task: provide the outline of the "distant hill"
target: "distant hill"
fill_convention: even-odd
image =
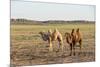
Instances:
[[[60,24],[73,23],[94,23],[96,21],[91,21],[79,20],[68,21],[60,20],[54,20],[42,21],[31,20],[25,19],[19,18],[21,19],[11,19],[11,24]]]

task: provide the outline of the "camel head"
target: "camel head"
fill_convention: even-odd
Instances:
[[[39,33],[42,37],[43,40],[46,41],[48,40],[48,37],[47,33],[46,33],[42,31],[43,32],[39,32]]]
[[[44,33],[44,31],[40,31],[39,34],[43,35]]]
[[[68,44],[72,43],[72,38],[70,33],[66,32],[64,37],[66,37],[66,40]]]
[[[67,32],[66,32],[64,36],[64,37],[68,37],[71,38],[71,34]]]
[[[39,32],[39,34],[42,34],[44,32]]]

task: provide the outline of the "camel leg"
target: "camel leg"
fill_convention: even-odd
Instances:
[[[63,42],[61,41],[60,43],[62,51],[63,51],[64,45],[63,47]]]
[[[62,43],[62,45],[62,52],[64,47]]]
[[[80,52],[82,52],[82,40],[79,41],[80,48]]]
[[[73,52],[75,56],[75,43],[73,43]]]
[[[74,54],[75,56],[75,44],[73,47]]]
[[[59,46],[58,52],[60,50],[61,44],[59,41],[58,48]]]
[[[72,47],[73,47],[71,43],[70,45],[70,49],[71,53],[70,51],[70,57],[72,54]]]
[[[61,47],[62,52],[63,50],[63,42],[59,40],[58,39],[59,43],[59,50]]]
[[[53,51],[52,44],[51,42],[50,44],[49,51],[52,52]]]
[[[49,45],[49,50],[50,52],[53,51],[51,39],[50,40],[50,37],[48,41],[50,46]]]
[[[82,40],[79,41],[80,47],[80,51],[82,48]]]

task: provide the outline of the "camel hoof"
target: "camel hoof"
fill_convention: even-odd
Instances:
[[[55,51],[58,52],[59,52],[59,50]]]
[[[69,55],[70,56],[72,56],[71,52]]]
[[[71,56],[71,54],[68,55]]]
[[[76,55],[74,52],[74,57]]]

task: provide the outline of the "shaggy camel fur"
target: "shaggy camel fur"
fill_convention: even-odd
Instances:
[[[55,29],[53,33],[51,30],[52,29],[48,30],[47,34],[46,32],[42,32],[38,33],[41,34],[42,38],[44,41],[48,41],[49,45],[49,50],[52,51],[53,51],[52,44],[53,41],[57,40],[59,42],[59,46],[61,46],[62,46],[62,50],[63,52],[63,41],[61,33],[56,29]],[[61,47],[59,47],[59,48],[60,48]]]
[[[74,56],[75,54],[75,47],[76,43],[79,43],[80,50],[81,52],[82,44],[82,38],[79,28],[76,30],[76,33],[74,29],[73,28],[71,33],[66,32],[65,34],[66,40],[66,41],[70,46],[70,52],[71,50],[70,55],[72,55],[74,51]]]

